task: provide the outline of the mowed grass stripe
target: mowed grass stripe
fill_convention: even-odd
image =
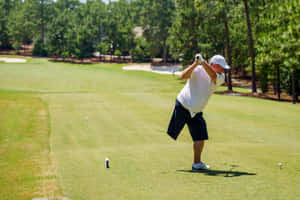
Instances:
[[[109,93],[113,91],[124,92],[152,92],[161,88],[160,82],[165,80],[172,81],[172,83],[176,83],[173,78],[167,76],[161,77],[151,73],[135,72],[122,71],[122,65],[97,64],[95,65],[75,65],[63,63],[57,63],[49,62],[45,59],[32,59],[29,63],[23,64],[1,64],[1,68],[0,72],[1,82],[0,89],[18,90],[40,92],[64,92],[68,93],[75,92],[102,92]],[[172,92],[174,87],[178,87],[178,83],[171,85],[167,85],[162,89]],[[147,88],[140,88],[146,83]]]
[[[0,197],[4,200],[12,200],[16,199],[20,200],[31,199],[35,197],[55,197],[60,196],[60,189],[57,182],[55,164],[55,160],[50,151],[49,142],[49,135],[50,131],[47,106],[41,99],[35,96],[31,96],[22,94],[12,94],[0,93],[0,108],[1,112],[0,117],[0,170],[1,174],[0,183]]]
[[[57,148],[70,148],[74,149],[77,145],[88,148],[97,148],[100,146],[104,147],[113,145],[113,146],[121,144],[132,145],[142,142],[144,143],[148,142],[152,143],[154,140],[167,141],[162,136],[166,132],[165,121],[161,118],[153,117],[162,113],[166,121],[170,112],[163,113],[158,105],[157,109],[143,103],[139,103],[134,97],[110,95],[92,94],[77,94],[75,95],[69,94],[67,95],[45,95],[42,97],[51,104],[50,108],[52,117],[53,131],[53,136],[54,144],[59,144]],[[77,102],[72,105],[67,102]],[[88,116],[88,122],[85,121]]]

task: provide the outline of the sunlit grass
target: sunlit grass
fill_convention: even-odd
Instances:
[[[204,112],[210,138],[205,147],[202,159],[212,167],[211,172],[191,173],[192,156],[192,142],[186,127],[176,142],[165,134],[171,115],[176,96],[185,83],[176,76],[161,75],[148,72],[122,71],[122,65],[114,64],[104,64],[84,65],[49,62],[44,59],[33,59],[27,64],[0,64],[0,87],[5,98],[13,94],[21,103],[25,92],[28,98],[39,99],[46,104],[49,112],[49,123],[51,130],[49,143],[56,158],[57,176],[63,195],[73,200],[80,199],[193,199],[198,198],[213,199],[296,199],[300,197],[299,189],[300,181],[300,134],[300,107],[295,105],[253,98],[213,95]],[[110,160],[111,169],[105,169],[104,161],[107,156]],[[9,117],[8,121],[3,121],[1,126],[7,126],[14,117]],[[43,105],[29,101],[27,105]],[[237,91],[245,92],[245,89],[233,88]],[[18,173],[18,169],[12,167],[9,169]],[[35,115],[31,110],[26,116]],[[278,165],[279,161],[283,164],[282,169]],[[4,194],[1,189],[0,198]],[[223,86],[220,90],[227,90]],[[18,183],[24,184],[25,180]],[[10,144],[11,140],[5,143]]]
[[[21,94],[4,93],[0,91],[0,108],[1,112],[0,117],[0,170],[1,174],[0,183],[0,197],[2,200],[11,199],[16,199],[20,200],[31,199],[35,197],[55,197],[60,195],[59,186],[57,182],[54,159],[50,151],[49,142],[49,138],[50,130],[47,106],[38,97]]]

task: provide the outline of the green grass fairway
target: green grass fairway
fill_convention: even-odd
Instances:
[[[210,139],[206,144],[203,160],[212,167],[210,171],[196,172],[191,171],[192,158],[192,141],[186,127],[178,139],[174,141],[165,134],[177,94],[184,85],[184,81],[173,75],[162,75],[146,72],[122,71],[122,65],[114,64],[77,65],[73,64],[49,62],[45,59],[34,58],[23,64],[0,64],[0,200],[29,199],[36,197],[55,197],[59,200],[66,196],[69,200],[148,199],[200,199],[217,200],[221,199],[234,200],[295,200],[300,198],[300,106],[291,104],[253,98],[213,95],[205,111],[204,116],[207,122]],[[105,157],[110,159],[110,169],[105,169]],[[278,166],[279,161],[283,164],[282,169]]]

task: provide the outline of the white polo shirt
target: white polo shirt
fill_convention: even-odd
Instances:
[[[193,71],[190,78],[187,82],[186,84],[177,97],[178,101],[187,109],[190,111],[192,117],[194,117],[198,112],[202,112],[207,103],[209,98],[215,91],[217,87],[224,83],[225,77],[224,73],[220,74],[217,73],[216,85],[211,79],[202,65],[198,65]]]

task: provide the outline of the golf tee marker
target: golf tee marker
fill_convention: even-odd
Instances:
[[[109,165],[109,159],[107,157],[105,160],[105,168],[110,168]]]

